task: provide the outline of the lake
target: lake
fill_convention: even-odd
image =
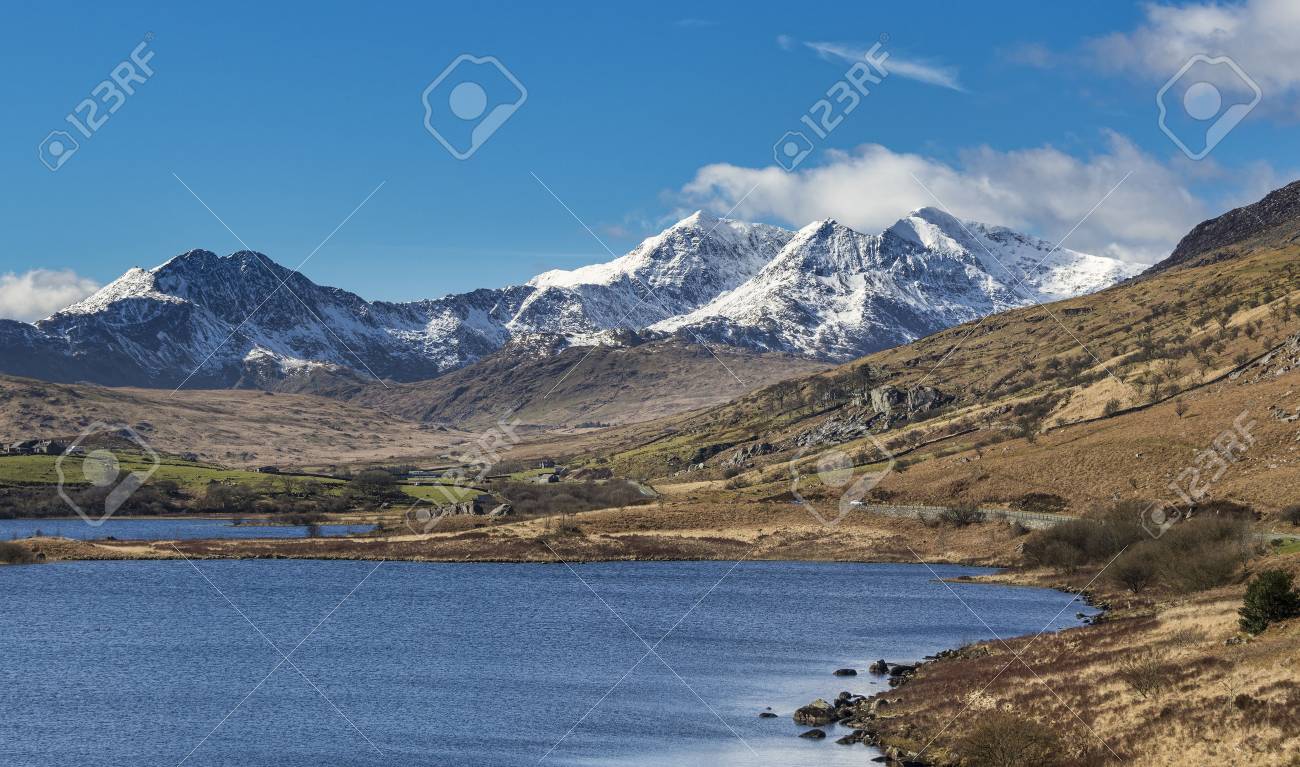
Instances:
[[[156,518],[110,519],[98,526],[92,526],[78,518],[57,518],[25,519],[0,519],[0,540],[30,537],[37,534],[85,540],[100,539],[111,536],[120,540],[238,539],[306,537],[308,531],[306,526],[233,525],[230,519],[196,518],[192,519]],[[374,529],[374,525],[320,525],[320,531],[322,536],[343,536],[368,532]]]
[[[0,691],[0,763],[12,767],[143,765],[210,767],[593,765],[865,765],[875,751],[833,744],[837,728],[822,742],[800,739],[789,714],[816,697],[878,691],[882,683],[864,670],[877,657],[901,663],[991,635],[981,619],[1003,638],[1077,625],[1076,612],[1096,612],[1058,591],[986,585],[952,585],[978,619],[925,566],[773,562],[705,562],[544,565],[246,560],[83,562],[0,568],[0,643],[5,657]],[[943,577],[984,572],[973,568],[934,566]],[[846,665],[860,669],[858,678],[835,678],[830,672]],[[763,720],[756,715],[770,705],[781,717]]]

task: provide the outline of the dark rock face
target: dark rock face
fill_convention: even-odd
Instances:
[[[905,389],[887,385],[864,390],[861,394],[855,395],[843,412],[796,436],[793,440],[797,446],[815,447],[846,442],[868,434],[880,432],[955,401],[956,397],[929,386],[912,386]]]
[[[799,737],[803,738],[816,739],[820,740],[826,738],[826,733],[820,729],[811,729],[801,734]]]
[[[1257,203],[1232,210],[1218,217],[1198,224],[1178,244],[1168,258],[1150,268],[1144,276],[1181,266],[1207,263],[1232,257],[1235,253],[1224,249],[1272,229],[1288,225],[1300,230],[1300,180],[1270,193]],[[1216,251],[1222,251],[1210,258],[1201,258]]]
[[[858,672],[854,669],[850,668],[842,668],[834,671],[832,675],[839,676],[856,676]]]
[[[890,386],[882,386],[871,389],[868,394],[871,407],[874,411],[891,416],[897,412],[909,416],[915,413],[929,411],[947,404],[955,398],[930,386],[914,386],[905,390]]]
[[[736,453],[722,463],[723,467],[737,466],[737,467],[749,464],[754,457],[764,455],[775,452],[775,448],[768,442],[761,442],[748,445],[737,450]]]

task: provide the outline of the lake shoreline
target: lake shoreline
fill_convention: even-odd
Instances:
[[[828,723],[822,727],[828,734],[827,741],[842,740],[841,735],[853,739],[846,742],[868,746],[872,751],[892,757],[898,762],[944,764],[924,761],[924,753],[918,758],[916,745],[907,748],[908,740],[901,740],[894,734],[907,714],[884,714],[885,708],[895,705],[900,695],[907,695],[911,707],[921,710],[939,702],[911,694],[910,681],[915,676],[930,676],[953,659],[978,659],[979,647],[988,642],[977,642],[973,645],[955,645],[920,659],[888,658],[890,664],[903,664],[914,669],[901,678],[901,684],[859,697],[863,719],[846,732],[840,723]],[[1065,582],[1045,580],[1046,574],[1009,563],[992,572],[958,576],[936,576],[933,580],[941,582],[960,593],[958,586],[991,585],[1054,590],[1074,594],[1081,613],[1085,603],[1099,611],[1086,624],[1061,630],[1079,635],[1105,621],[1110,605],[1096,593]],[[377,564],[383,562],[406,562],[436,564],[570,564],[672,562],[689,562],[693,560],[660,558],[581,559],[553,557],[549,559],[428,559],[410,558],[373,560]],[[908,564],[918,568],[928,564],[961,565],[968,567],[997,567],[988,563],[952,562],[922,562],[895,558],[870,560],[823,558],[806,559],[772,559],[765,556],[749,556],[755,562],[782,562],[816,564]],[[118,556],[93,556],[87,559],[132,560],[179,560],[191,558],[180,546],[202,541],[177,541],[173,542],[145,542],[151,551],[142,557],[138,551],[117,550]],[[372,562],[372,558],[337,556],[314,558],[307,556],[253,556],[247,551],[237,555],[226,551],[197,557],[210,560],[294,559],[313,560],[346,560]],[[853,678],[827,677],[828,700],[832,702],[839,689],[854,689]],[[775,702],[784,710],[795,711],[810,701],[790,701]],[[88,545],[66,539],[42,539],[42,545]],[[734,558],[705,558],[693,562],[725,562]],[[65,557],[44,562],[77,562],[80,558]],[[871,673],[858,667],[856,676],[864,677]],[[827,742],[823,748],[838,748],[836,742]],[[123,549],[109,544],[103,549]],[[1071,609],[1068,603],[1062,610],[1063,614]],[[996,672],[996,668],[990,668],[989,676]],[[836,669],[827,668],[827,675]],[[875,679],[890,679],[887,675]]]
[[[944,580],[959,593],[958,585],[1011,585],[1076,592],[1083,586],[1055,574],[1020,568],[1017,547],[1022,539],[1007,525],[989,521],[960,528],[929,525],[917,520],[870,515],[854,516],[831,528],[812,522],[805,512],[775,505],[764,508],[732,507],[717,510],[682,504],[655,509],[628,509],[579,514],[573,530],[559,531],[542,520],[516,520],[502,525],[467,518],[447,520],[448,528],[424,534],[401,532],[336,539],[248,539],[164,541],[78,541],[47,539],[36,541],[48,561],[103,560],[238,560],[281,559],[468,564],[571,564],[712,561],[763,561],[812,563],[946,565],[995,568],[997,572]],[[922,746],[899,734],[923,725],[927,712],[938,711],[946,704],[941,694],[923,694],[911,681],[867,697],[867,706],[877,699],[894,701],[902,694],[910,698],[907,712],[899,708],[875,723],[881,751],[902,755],[919,751]],[[996,676],[996,660],[968,657],[961,646],[947,648],[930,661],[919,657],[912,680],[940,674],[955,659],[980,666],[976,673]],[[1105,599],[1090,591],[1079,598],[1105,609]],[[1071,632],[1094,630],[1107,621],[1100,616],[1093,624],[1065,630]],[[807,701],[781,701],[797,706]]]
[[[908,692],[908,682],[920,674],[927,674],[946,661],[958,659],[972,660],[995,657],[980,649],[996,641],[1023,641],[1027,634],[954,646],[925,657],[898,662],[882,658],[872,664],[867,673],[886,682],[890,687],[870,695],[845,697],[847,684],[839,684],[836,691],[795,709],[794,720],[807,729],[798,737],[834,738],[837,729],[848,728],[848,733],[833,740],[836,745],[863,745],[880,753],[882,762],[889,766],[922,765],[929,767],[947,767],[951,762],[941,757],[932,759],[924,752],[944,731],[937,732],[918,750],[911,738],[898,738],[898,732],[913,732],[918,717],[889,714]],[[1041,575],[1020,566],[1012,566],[987,574],[936,579],[951,585],[987,585],[1052,590],[1075,596],[1061,612],[1066,613],[1074,602],[1097,611],[1090,616],[1079,610],[1075,616],[1082,624],[1048,631],[1046,627],[1037,636],[1075,632],[1076,638],[1107,619],[1112,607],[1094,591],[1064,583],[1044,584]],[[938,702],[924,697],[913,699],[913,706],[923,710]],[[999,673],[992,663],[986,663],[994,679]],[[862,674],[861,670],[854,669],[850,679]]]

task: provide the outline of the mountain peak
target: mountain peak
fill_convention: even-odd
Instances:
[[[934,207],[923,207],[913,211],[888,228],[885,232],[926,248],[951,251],[969,249],[972,234],[968,225],[945,211]]]
[[[699,209],[674,224],[672,228],[697,227],[710,227],[715,226],[720,222],[724,220],[716,216],[701,209]]]
[[[219,258],[214,252],[200,248],[195,248],[172,257],[152,270],[155,273],[163,269],[174,265],[181,266],[193,263],[205,263],[214,261]]]
[[[832,218],[827,218],[815,221],[803,227],[797,232],[797,236],[804,238],[819,236],[826,236],[832,233],[840,231],[855,231]]]

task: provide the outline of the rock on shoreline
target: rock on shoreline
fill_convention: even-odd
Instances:
[[[871,697],[842,690],[832,702],[819,698],[795,710],[793,717],[794,723],[814,728],[801,733],[799,737],[821,740],[827,737],[827,732],[821,728],[836,724],[853,730],[835,740],[838,745],[851,745],[860,744],[881,749],[891,765],[922,765],[913,754],[891,746],[882,745],[876,722],[884,709],[900,701],[887,699],[883,693]],[[916,664],[890,664],[882,659],[871,665],[870,672],[880,675],[888,675],[892,687],[900,685],[917,672]]]

